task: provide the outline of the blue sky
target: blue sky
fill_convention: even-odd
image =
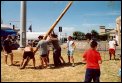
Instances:
[[[55,28],[55,32],[58,32],[58,27],[61,26],[62,26],[63,29],[63,33],[72,34],[73,31],[80,31],[85,33],[89,32],[93,29],[97,30],[99,33],[99,26],[105,26],[108,28],[114,28],[116,27],[115,22],[116,18],[121,15],[121,1],[112,1],[114,2],[106,1],[74,1],[70,8],[69,9],[60,21]],[[47,32],[51,26],[53,24],[64,9],[68,3],[68,1],[27,1],[27,30],[30,24],[31,25],[32,23],[32,27],[33,31],[38,32]],[[3,20],[4,23],[9,24],[11,20],[12,21],[20,21],[20,1],[3,1],[1,7],[1,16]],[[11,22],[11,23],[16,25],[20,27],[19,22]]]

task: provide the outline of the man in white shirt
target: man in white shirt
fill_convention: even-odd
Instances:
[[[109,42],[109,51],[110,59],[111,61],[111,56],[114,55],[114,61],[115,59],[115,53],[116,47],[116,43],[112,38]]]

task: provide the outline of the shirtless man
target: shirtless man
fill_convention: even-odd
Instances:
[[[32,44],[30,43],[25,47],[23,55],[23,59],[20,65],[20,69],[24,69],[25,67],[28,63],[30,59],[33,59],[33,65],[35,69],[35,58],[33,52]]]

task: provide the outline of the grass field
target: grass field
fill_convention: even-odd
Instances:
[[[15,66],[6,66],[4,63],[4,56],[2,51],[1,54],[1,81],[4,82],[17,82],[15,81],[22,82],[82,82],[84,81],[85,69],[85,64],[83,64],[81,63],[82,57],[80,56],[84,53],[82,52],[84,51],[76,50],[74,55],[75,63],[75,67],[73,67],[69,64],[66,64],[59,68],[41,69],[33,69],[33,65],[31,60],[28,65],[25,69],[21,70],[19,68],[20,61],[22,60],[22,50],[15,50],[13,51],[14,55],[14,60]],[[101,74],[100,81],[103,82],[118,82],[119,80],[117,75],[118,69],[118,64],[119,60],[114,61],[114,60],[109,61],[108,53],[106,52],[107,53],[100,51],[103,61],[103,63],[101,65]],[[36,66],[38,66],[40,64],[39,59],[39,52],[37,52],[35,57],[36,59]],[[62,55],[65,61],[67,62],[67,58],[66,51],[64,48],[62,51]],[[50,64],[53,64],[52,52],[50,52]],[[8,57],[8,63],[10,63],[10,59]]]

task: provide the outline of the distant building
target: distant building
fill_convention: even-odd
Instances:
[[[112,38],[110,37],[114,38],[115,36],[116,30],[114,29],[106,29],[105,26],[100,26],[99,35],[102,35],[109,34],[109,38]]]

